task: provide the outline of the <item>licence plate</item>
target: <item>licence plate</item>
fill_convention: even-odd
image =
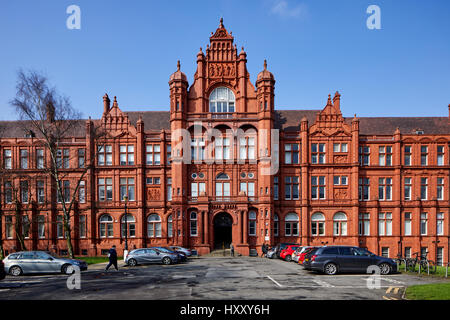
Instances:
[[[309,261],[309,259],[305,259],[305,262]]]

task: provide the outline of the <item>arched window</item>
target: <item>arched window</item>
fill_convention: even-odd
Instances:
[[[216,176],[216,180],[229,180],[229,176],[228,175],[224,173],[221,173]]]
[[[297,214],[295,213],[288,213],[285,218],[285,236],[298,236],[299,232],[298,231],[298,223],[299,219]]]
[[[173,224],[172,215],[170,214],[167,219],[167,236],[169,237],[173,237]]]
[[[249,214],[249,235],[252,236],[256,236],[256,221],[257,215],[255,211],[250,211]]]
[[[347,235],[347,217],[345,213],[341,212],[338,212],[334,215],[333,220],[333,235],[338,236],[343,236]]]
[[[323,214],[319,212],[315,212],[311,217],[311,232],[313,236],[321,236],[325,235],[325,218]]]
[[[125,221],[125,216],[126,215],[122,216],[121,223],[121,235],[124,239],[125,235],[125,230],[129,231],[128,232],[127,237],[135,237],[136,233],[136,229],[135,218],[131,215],[127,214],[126,217],[127,217]]]
[[[102,238],[109,237],[113,237],[113,220],[111,216],[107,214],[103,215],[102,215],[99,220],[100,228],[100,237]]]
[[[220,174],[216,176],[216,180],[218,180],[215,184],[216,192],[216,199],[219,200],[228,200],[231,194],[230,193],[230,182],[223,182],[219,180],[228,180],[229,180],[229,176],[228,175],[224,173],[220,173]]]
[[[274,218],[273,231],[274,236],[279,236],[279,218],[277,214],[274,214]]]
[[[210,112],[217,113],[231,113],[235,112],[235,96],[233,92],[229,89],[225,87],[218,87],[212,91],[209,98]]]
[[[147,220],[148,223],[147,228],[147,236],[152,238],[157,237],[161,237],[161,218],[156,214],[150,214]]]
[[[190,213],[190,235],[192,236],[196,236],[198,235],[197,224],[197,212],[194,211]]]

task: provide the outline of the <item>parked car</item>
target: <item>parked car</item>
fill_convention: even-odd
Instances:
[[[295,243],[280,243],[275,246],[275,253],[277,258],[280,258],[280,254],[283,249],[288,245],[298,245]]]
[[[307,269],[315,271],[323,272],[329,275],[333,275],[342,272],[362,272],[366,273],[369,266],[379,266],[381,275],[385,275],[397,271],[397,263],[392,259],[378,256],[370,252],[364,248],[349,246],[326,246],[319,248],[311,255],[306,257],[303,265]]]
[[[320,247],[313,247],[307,250],[303,253],[302,254],[300,258],[299,263],[300,264],[307,270],[311,270],[309,260],[310,262],[311,258]]]
[[[184,253],[187,257],[193,256],[192,255],[192,251],[189,249],[183,247],[177,246],[170,246],[167,248],[173,251],[178,252]]]
[[[130,252],[125,259],[125,263],[130,266],[135,266],[139,264],[160,263],[168,265],[179,262],[179,255],[175,253],[164,252],[155,248],[142,248],[140,249],[135,249]]]
[[[176,254],[178,255],[178,260],[179,262],[183,262],[187,261],[187,257],[184,253],[179,251],[177,252],[172,250],[167,247],[151,247],[165,253]]]
[[[301,250],[303,247],[298,247],[291,255],[291,261],[296,262],[298,262],[299,255]]]
[[[266,256],[267,258],[272,259],[276,256],[276,247],[273,247],[271,248],[267,251]]]
[[[3,261],[1,259],[0,262],[0,280],[3,280],[6,276],[6,274]]]
[[[298,255],[298,257],[297,262],[302,265],[305,258],[306,255],[312,251],[312,250],[317,247],[307,246],[305,246],[304,248],[303,246]]]
[[[301,246],[297,244],[295,245],[288,245],[283,249],[281,250],[280,254],[280,258],[286,261],[290,262],[292,258],[292,254],[296,249],[300,247]]]
[[[82,260],[72,259],[60,257],[52,253],[41,251],[25,251],[21,252],[12,253],[3,260],[4,264],[4,271],[14,276],[19,276],[23,274],[36,273],[59,273],[70,274],[74,272],[74,268],[68,268],[71,266],[75,266],[79,267],[81,271],[87,270],[88,266],[86,262]]]

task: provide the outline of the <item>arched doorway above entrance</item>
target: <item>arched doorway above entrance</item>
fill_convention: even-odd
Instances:
[[[229,248],[232,241],[232,230],[233,220],[230,214],[222,212],[217,214],[214,218],[213,222],[214,228],[214,248],[216,249]]]

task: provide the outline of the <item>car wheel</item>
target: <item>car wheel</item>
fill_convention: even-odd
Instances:
[[[62,266],[61,271],[64,275],[65,274],[69,275],[75,273],[75,270],[70,264],[66,264]]]
[[[137,261],[134,259],[129,259],[128,261],[128,265],[133,267],[137,265]]]
[[[290,255],[288,255],[285,257],[285,261],[290,262],[292,258]]]
[[[9,273],[14,276],[18,276],[22,275],[23,271],[22,271],[21,267],[18,266],[14,266],[10,268]]]
[[[379,265],[380,271],[381,274],[384,275],[390,274],[392,270],[392,268],[389,264],[385,263],[383,263]]]
[[[335,275],[337,273],[338,269],[337,270],[337,265],[333,263],[329,263],[327,264],[326,264],[324,268],[324,272],[328,275]]]
[[[169,257],[165,257],[162,259],[162,263],[165,265],[169,265],[173,262],[172,261]]]

